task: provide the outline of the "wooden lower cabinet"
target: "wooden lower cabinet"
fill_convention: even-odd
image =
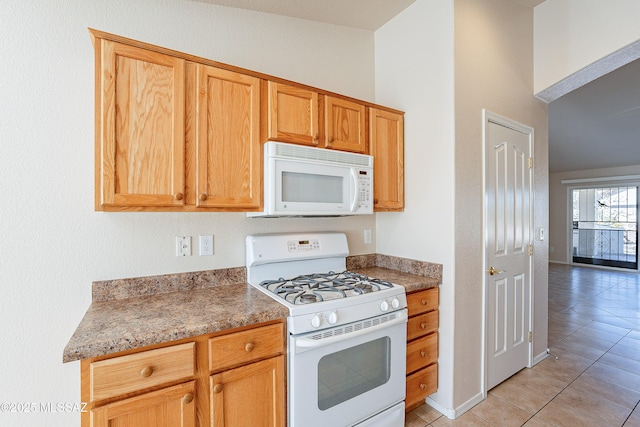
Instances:
[[[81,400],[88,403],[86,412],[81,414],[82,427],[242,427],[247,426],[284,427],[286,422],[285,405],[285,343],[284,324],[278,321],[206,335],[132,351],[116,356],[104,356],[81,360]]]
[[[406,394],[405,405],[406,411],[410,411],[425,402],[425,398],[437,391],[438,371],[438,303],[439,291],[437,287],[407,294],[407,303],[409,314],[407,330],[407,357],[406,361],[407,371]]]
[[[277,427],[284,426],[285,393],[284,388],[284,356],[279,356],[216,374],[211,376],[211,427],[241,427],[245,426],[260,427]]]
[[[91,410],[91,426],[98,427],[195,427],[195,381],[190,382],[108,404]]]

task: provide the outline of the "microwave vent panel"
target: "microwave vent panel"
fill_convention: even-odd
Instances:
[[[352,166],[369,167],[373,167],[373,156],[325,149],[301,146],[292,144],[278,143],[272,143],[275,147],[275,156],[303,160],[320,161],[330,163],[337,163]]]

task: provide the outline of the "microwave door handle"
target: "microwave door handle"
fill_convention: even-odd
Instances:
[[[350,177],[352,185],[353,190],[350,208],[350,212],[355,212],[357,207],[358,196],[359,188],[359,182],[358,180],[356,168],[351,168],[350,171]]]

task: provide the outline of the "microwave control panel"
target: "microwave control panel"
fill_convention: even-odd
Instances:
[[[372,200],[372,188],[371,175],[370,171],[364,170],[360,170],[358,174],[358,186],[359,190],[358,195],[358,208],[369,208]]]

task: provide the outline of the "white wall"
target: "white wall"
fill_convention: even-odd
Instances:
[[[640,27],[637,20],[640,15],[640,3],[636,0],[614,0],[610,1],[594,0],[546,0],[535,8],[535,41],[534,60],[535,78],[534,93],[540,92],[620,49],[632,44],[640,39]]]
[[[595,169],[553,173],[549,175],[550,216],[549,245],[554,251],[549,253],[550,261],[561,263],[571,263],[571,256],[568,249],[572,243],[568,240],[569,224],[569,198],[568,189],[590,186],[595,187],[611,185],[624,185],[627,181],[588,182],[569,184],[562,184],[561,180],[598,178],[605,177],[622,177],[632,175],[640,175],[640,165],[620,167]],[[639,180],[634,180],[636,186]]]
[[[548,226],[548,170],[547,105],[533,96],[533,10],[508,0],[454,0],[455,35],[455,306],[454,403],[459,410],[465,410],[482,395],[482,370],[483,280],[485,276],[483,228],[483,148],[482,109],[486,109],[534,128],[534,229]],[[545,352],[547,343],[547,241],[534,241],[533,308],[534,356]]]
[[[396,105],[405,112],[405,210],[402,214],[392,213],[377,214],[377,252],[443,264],[443,285],[440,289],[439,362],[439,376],[438,393],[432,397],[444,408],[453,408],[453,331],[455,309],[453,296],[454,284],[453,252],[454,190],[453,91],[453,1],[417,0],[413,5],[376,32],[376,102],[385,105]]]
[[[182,0],[68,0],[49,2],[33,0],[5,0],[0,3],[0,177],[3,196],[0,200],[0,323],[3,329],[0,351],[0,402],[79,402],[79,363],[62,364],[62,350],[90,303],[90,284],[97,280],[244,266],[244,236],[249,233],[291,230],[337,230],[347,232],[352,254],[375,253],[375,244],[363,245],[363,228],[375,229],[375,217],[332,219],[246,219],[243,214],[171,213],[102,213],[93,211],[93,142],[94,58],[87,26],[177,50],[271,74],[363,99],[374,101],[374,34],[370,32]],[[0,411],[0,426],[79,426],[79,414],[8,414]],[[215,234],[215,256],[179,258],[174,255],[174,240],[177,235],[194,235],[193,246],[197,250],[196,235]]]

